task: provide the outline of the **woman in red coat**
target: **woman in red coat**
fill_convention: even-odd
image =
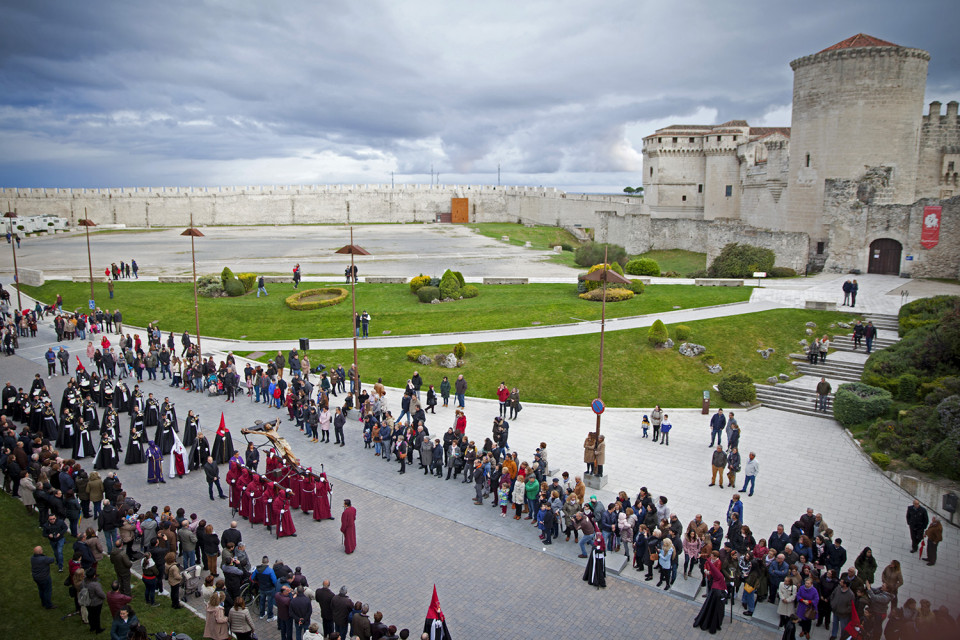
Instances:
[[[311,468],[304,474],[300,484],[300,509],[305,513],[310,513],[314,508],[315,484],[315,480]]]
[[[292,516],[291,510],[287,501],[287,497],[289,497],[289,490],[287,495],[280,494],[273,502],[273,511],[275,519],[277,523],[277,537],[297,536]]]
[[[315,482],[314,507],[314,512],[313,516],[315,521],[333,519],[330,503],[330,496],[332,492],[332,485],[328,481],[325,473],[321,473],[319,481]]]
[[[356,510],[352,505],[350,499],[345,499],[343,512],[341,518],[341,525],[340,529],[343,535],[345,553],[350,554],[354,552],[356,548],[356,532],[355,528]]]

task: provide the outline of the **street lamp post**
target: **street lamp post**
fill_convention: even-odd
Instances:
[[[608,282],[619,284],[630,284],[630,280],[608,268],[607,252],[605,248],[604,267],[585,276],[585,280],[601,282],[602,290],[601,323],[599,355],[598,389],[597,397],[592,404],[592,408],[596,415],[595,441],[600,441],[601,415],[604,409],[602,398],[605,324],[605,307],[606,287]],[[592,488],[601,488],[606,482],[606,476],[593,476],[585,473],[584,482]]]
[[[14,233],[12,227],[12,219],[17,217],[16,213],[8,210],[4,215],[11,227],[11,238],[10,242],[13,253],[13,261],[15,273],[15,280],[14,287],[17,291],[18,309],[22,312],[22,306],[21,295],[19,287],[19,278],[16,254],[16,242],[13,237]]]
[[[193,284],[195,307],[195,324],[197,348],[198,354],[202,356],[200,332],[198,301],[195,250],[195,238],[200,237],[204,237],[204,234],[197,229],[193,227],[193,218],[191,212],[190,219],[190,226],[179,235],[191,237],[191,252],[193,272]]]
[[[354,378],[354,392],[357,411],[360,410],[359,404],[360,382],[358,363],[357,346],[355,289],[356,281],[354,259],[354,255],[370,255],[370,253],[361,247],[353,244],[353,230],[351,225],[350,230],[350,244],[338,249],[335,253],[342,254],[351,254],[351,260],[350,274],[351,284],[351,297],[352,305],[351,328],[351,335],[353,336]]]
[[[89,234],[89,228],[96,225],[93,221],[89,219],[86,208],[84,208],[85,219],[78,220],[78,224],[85,227],[86,233],[86,240],[88,252],[88,263],[90,286],[90,292],[89,307],[90,311],[95,310],[94,281],[93,282],[92,261]]]

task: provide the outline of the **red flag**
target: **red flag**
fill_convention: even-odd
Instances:
[[[219,426],[217,430],[216,434],[220,436],[224,436],[228,433],[228,429],[226,428],[224,415],[225,414],[221,413],[221,418]]]
[[[445,621],[445,617],[441,610],[435,584],[434,583],[433,595],[426,615],[424,627],[424,633],[429,635],[430,640],[451,640],[451,636],[448,629]]]
[[[851,607],[851,616],[850,620],[844,629],[845,633],[849,634],[849,637],[855,640],[861,638],[861,626],[859,616],[855,605]]]

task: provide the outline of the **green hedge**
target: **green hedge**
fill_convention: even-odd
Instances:
[[[418,289],[417,294],[418,298],[421,303],[428,303],[440,299],[441,295],[440,288],[433,286],[423,286]]]
[[[231,297],[237,297],[243,295],[245,292],[243,284],[238,280],[229,267],[225,267],[221,274],[221,279],[223,290]]]
[[[798,275],[795,269],[784,267],[779,267],[775,266],[767,272],[767,276],[773,278],[777,278],[794,277]]]
[[[602,269],[606,268],[615,272],[620,275],[624,275],[624,271],[620,264],[613,262],[612,264],[606,265],[602,263],[591,266],[584,278],[589,274]],[[584,279],[583,281],[586,291],[591,291],[600,287],[601,287],[602,283],[598,281],[593,281]],[[608,281],[608,289],[611,285]]]
[[[473,298],[478,297],[480,292],[478,287],[474,285],[466,285],[462,287],[460,292],[463,298]]]
[[[773,270],[776,256],[772,250],[739,243],[728,243],[721,251],[708,268],[709,277],[732,278],[740,278],[751,277],[753,273],[758,271],[769,272]]]
[[[429,286],[432,277],[421,274],[413,278],[412,278],[409,284],[411,292],[415,294],[424,286]]]
[[[654,346],[664,343],[670,338],[666,327],[661,320],[657,319],[650,327],[647,338],[649,343]]]
[[[637,258],[629,261],[624,266],[624,272],[631,275],[660,276],[660,269],[659,264],[655,260],[648,258]]]
[[[460,289],[461,287],[460,280],[455,273],[448,269],[447,269],[441,278],[439,289],[442,299],[458,299],[460,296]]]
[[[689,340],[691,334],[691,330],[689,326],[683,325],[678,325],[674,327],[674,336],[677,341],[685,341]]]
[[[626,250],[622,246],[611,244],[588,242],[577,248],[575,252],[574,260],[577,265],[584,267],[604,263],[605,248],[608,262],[615,262],[621,265],[627,261],[627,255]]]
[[[881,415],[888,410],[892,402],[892,395],[888,390],[861,383],[844,383],[838,388],[834,400],[834,417],[845,426],[849,426],[865,422]]]
[[[756,390],[752,380],[748,375],[742,372],[734,372],[722,378],[718,384],[718,389],[722,398],[727,402],[734,403],[753,402],[756,398]]]
[[[630,279],[630,285],[624,285],[630,290],[634,293],[639,295],[644,293],[645,289],[645,285],[641,280],[635,279]]]
[[[608,286],[606,290],[606,302],[616,302],[631,299],[635,295],[633,291],[621,288]],[[579,295],[578,297],[584,300],[593,301],[602,301],[604,298],[604,290],[599,288]]]
[[[312,310],[324,307],[332,306],[338,304],[347,298],[349,294],[346,289],[336,287],[331,288],[307,289],[296,293],[286,298],[285,303],[291,310]],[[302,299],[315,295],[321,294],[335,294],[336,297],[324,300],[302,301]]]
[[[898,315],[899,335],[902,337],[917,328],[938,323],[945,314],[960,307],[960,296],[950,295],[941,295],[932,297],[919,299],[902,306]]]

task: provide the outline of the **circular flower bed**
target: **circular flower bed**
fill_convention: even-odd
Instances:
[[[301,291],[286,298],[285,303],[290,309],[297,310],[311,310],[338,304],[347,298],[349,294],[344,288],[332,288],[310,289]]]

